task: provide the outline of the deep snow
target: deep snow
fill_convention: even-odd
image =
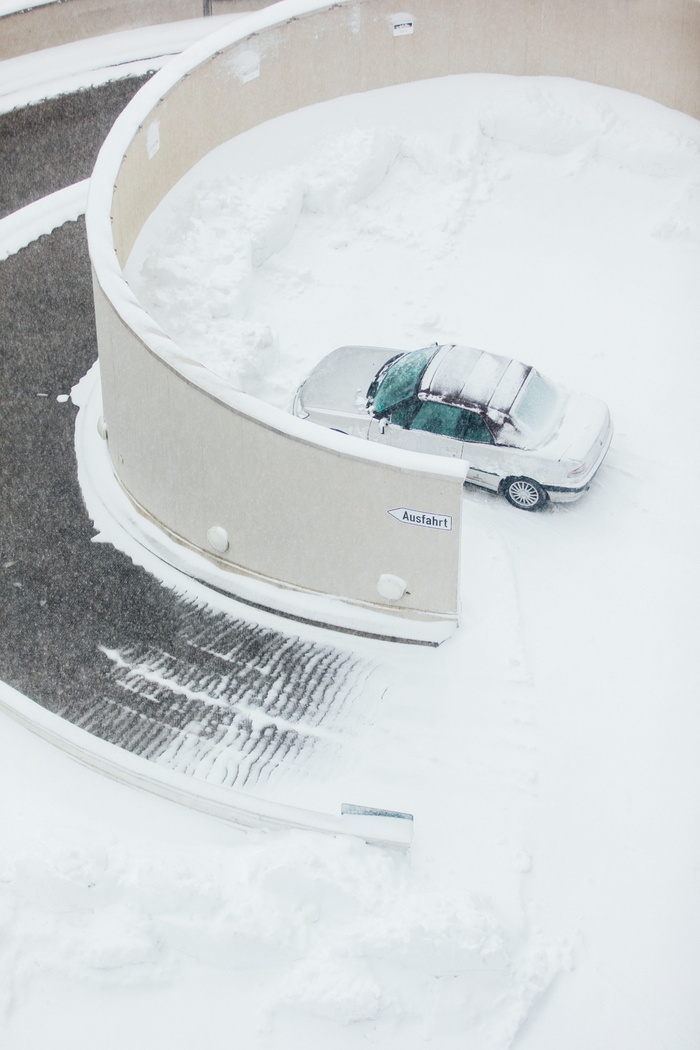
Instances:
[[[529,360],[561,380],[614,400],[620,380],[636,382],[626,359],[606,352],[616,345],[664,346],[686,322],[684,310],[672,310],[669,296],[687,300],[697,271],[682,265],[689,251],[692,259],[700,237],[699,136],[696,121],[637,97],[576,82],[548,78],[452,77],[341,99],[266,123],[213,152],[179,184],[147,225],[126,270],[141,301],[183,348],[220,375],[263,399],[283,406],[307,369],[334,346],[352,342],[412,348],[434,341],[459,341]]]
[[[636,97],[566,81],[476,77],[452,79],[346,99],[268,124],[218,152],[174,199],[167,235],[153,225],[130,272],[148,257],[143,297],[181,342],[230,379],[279,404],[311,362],[340,342],[377,342],[404,347],[453,338],[528,359],[556,378],[607,399],[618,427],[607,463],[582,502],[531,517],[476,489],[465,493],[464,625],[455,639],[431,651],[341,640],[376,666],[367,688],[303,766],[280,767],[266,789],[271,797],[333,809],[342,801],[376,802],[415,814],[417,838],[409,860],[343,840],[305,834],[244,834],[94,777],[8,723],[1,739],[4,796],[1,892],[6,999],[4,1045],[11,1050],[43,1043],[49,1016],[54,1047],[185,1046],[227,1041],[258,1048],[314,1046],[496,1050],[588,1050],[592,1047],[692,1050],[700,1032],[694,977],[700,964],[697,717],[691,661],[697,621],[694,470],[698,431],[682,400],[698,381],[698,123]],[[210,187],[186,196],[203,177]]]

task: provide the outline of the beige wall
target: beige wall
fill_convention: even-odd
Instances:
[[[343,597],[412,618],[454,619],[457,609],[462,477],[395,467],[332,450],[285,434],[286,415],[278,412],[280,429],[262,424],[222,399],[198,388],[135,341],[97,287],[96,294],[104,416],[109,430],[109,451],[123,487],[142,511],[182,542],[226,568],[289,587]],[[387,511],[401,507],[450,515],[455,520],[452,533],[398,523]],[[396,603],[382,601],[376,587],[381,574],[397,575],[407,582],[410,593]],[[207,543],[207,530],[215,525],[227,530],[230,549],[219,557]]]
[[[425,55],[431,34],[451,54],[453,70],[567,76],[634,91],[700,118],[700,0],[452,0],[423,0],[414,4],[403,1],[388,5],[389,13],[402,9],[421,16],[413,46],[404,47],[402,57],[413,61],[419,48]],[[256,10],[269,5],[273,0],[51,0],[38,6],[0,16],[0,59],[119,30],[216,14]],[[440,24],[446,16],[451,24],[447,32]],[[424,75],[418,62],[413,79]]]
[[[97,165],[94,183],[114,188],[112,201],[96,194],[87,215],[95,278],[99,345],[110,454],[120,480],[137,505],[186,544],[207,553],[207,530],[211,524],[227,528],[232,546],[218,561],[231,569],[284,585],[337,595],[396,614],[426,620],[457,617],[461,479],[434,461],[434,470],[417,470],[389,456],[386,462],[365,458],[359,441],[346,456],[317,442],[314,427],[301,428],[281,412],[274,417],[206,379],[206,371],[178,357],[178,349],[154,332],[146,315],[120,306],[120,270],[146,218],[176,181],[214,146],[272,116],[340,95],[420,78],[475,71],[571,76],[640,93],[700,116],[700,3],[693,0],[432,0],[353,0],[267,27],[236,43],[229,28],[217,37],[218,53],[199,58],[176,83],[167,68],[124,113]],[[453,516],[455,528],[450,533],[399,524],[386,512],[401,506]],[[407,580],[407,594],[394,604],[379,597],[376,583],[384,572]],[[244,83],[237,73],[237,60],[243,51],[260,55],[260,75]],[[415,32],[395,37],[390,17],[399,7],[415,17]],[[105,252],[101,239],[113,236],[116,253]],[[108,287],[117,306],[101,290]]]

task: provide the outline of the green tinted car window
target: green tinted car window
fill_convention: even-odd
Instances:
[[[464,411],[464,424],[463,439],[468,441],[492,444],[494,443],[494,439],[486,423],[477,413],[469,411]]]
[[[416,393],[425,368],[439,348],[435,345],[426,348],[404,354],[391,364],[379,385],[374,398],[373,411],[376,417],[386,413],[396,405],[414,396]]]
[[[416,398],[412,398],[393,407],[390,414],[390,422],[394,425],[404,428],[410,427],[415,416],[422,403]]]
[[[464,440],[463,435],[465,423],[465,416],[469,414],[459,407],[442,404],[438,402],[424,401],[421,406],[412,423],[411,429],[416,429],[457,439]]]

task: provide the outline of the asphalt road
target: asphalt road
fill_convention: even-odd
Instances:
[[[313,645],[290,634],[192,605],[161,585],[109,544],[91,542],[94,532],[79,490],[73,445],[76,410],[70,401],[58,402],[85,373],[97,356],[90,273],[83,221],[66,224],[0,264],[0,678],[44,706],[105,739],[189,773],[221,757],[220,783],[258,784],[286,753],[298,756],[314,743],[314,726],[335,720],[368,670],[342,647]],[[36,185],[45,194],[87,176],[109,122],[98,103],[106,94],[99,88],[89,104],[81,91],[79,127],[90,131],[77,151],[72,131],[65,142],[53,123],[66,128],[77,105],[73,96],[47,103],[45,113],[13,118],[23,143],[33,128],[32,148],[9,149],[18,172],[13,208],[34,199]],[[110,99],[115,106],[129,94],[121,83]],[[21,160],[42,172],[21,170]]]
[[[7,113],[0,116],[0,218],[46,195],[89,177],[100,147],[116,118],[148,76],[115,81],[94,89],[86,89]]]

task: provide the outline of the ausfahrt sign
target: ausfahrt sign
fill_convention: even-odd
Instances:
[[[442,515],[429,512],[418,511],[406,508],[395,508],[387,512],[400,522],[414,525],[446,531],[452,531],[452,515]]]

